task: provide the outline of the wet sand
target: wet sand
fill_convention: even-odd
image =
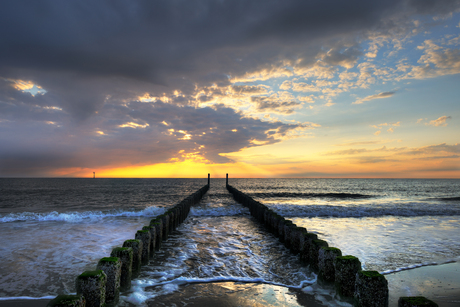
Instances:
[[[456,262],[441,265],[427,266],[398,272],[386,275],[385,276],[389,283],[390,297],[390,306],[397,306],[397,301],[399,297],[406,296],[423,296],[435,302],[441,307],[456,307],[460,306],[460,262]]]
[[[315,299],[313,295],[305,293],[302,290],[272,285],[256,283],[218,282],[216,283],[208,283],[190,284],[179,287],[179,291],[167,295],[159,296],[154,299],[147,302],[149,307],[158,306],[198,306],[209,307],[213,306],[226,307],[248,306],[273,307],[289,306],[296,307],[300,306],[317,307],[325,306]]]

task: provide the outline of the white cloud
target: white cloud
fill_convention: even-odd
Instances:
[[[293,91],[300,92],[317,92],[322,90],[317,86],[312,84],[308,84],[304,82],[298,82],[300,83],[292,82],[292,87]]]
[[[362,99],[359,99],[352,103],[353,104],[361,104],[366,101],[370,101],[376,99],[380,99],[392,97],[395,93],[395,91],[392,91],[388,92],[382,92],[378,94],[368,96]]]
[[[435,77],[460,73],[460,50],[458,49],[447,48],[437,44],[432,40],[425,40],[423,44],[417,47],[419,50],[423,50],[423,55],[419,58],[418,63],[421,64],[412,66],[410,72],[405,76],[402,77],[407,79],[411,78],[418,79],[434,78]],[[450,43],[455,45],[455,40]]]
[[[431,120],[428,124],[427,122],[426,125],[437,126],[435,127],[442,126],[447,126],[446,120],[451,119],[451,116],[442,116],[435,120]]]
[[[297,99],[300,101],[308,103],[313,103],[315,102],[314,97],[313,95],[308,95],[310,96],[297,96]]]

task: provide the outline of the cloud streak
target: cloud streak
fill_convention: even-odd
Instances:
[[[378,94],[368,96],[364,98],[356,100],[353,104],[361,104],[367,101],[371,101],[371,100],[387,98],[391,97],[397,92],[393,91],[389,91],[391,92],[382,92]]]

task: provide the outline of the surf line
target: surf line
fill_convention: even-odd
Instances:
[[[121,247],[113,247],[110,257],[101,258],[98,263],[95,271],[85,271],[76,278],[76,287],[77,291],[76,295],[59,295],[49,302],[48,306],[71,306],[75,307],[94,306],[114,306],[119,302],[120,291],[128,291],[131,287],[131,280],[139,275],[142,266],[148,264],[150,259],[153,258],[156,251],[160,250],[162,241],[167,240],[169,234],[177,228],[189,215],[191,206],[199,202],[209,189],[210,185],[210,174],[208,174],[208,183],[162,214],[152,219],[149,224],[136,232],[134,239],[126,240]]]
[[[389,307],[389,295],[388,282],[385,276],[376,271],[362,271],[361,262],[357,257],[350,255],[343,256],[340,249],[329,246],[327,242],[318,238],[317,234],[309,233],[306,228],[300,227],[251,197],[228,184],[228,174],[226,174],[226,187],[236,201],[249,209],[252,216],[278,238],[293,254],[299,254],[300,260],[311,268],[318,276],[318,282],[324,284],[334,284],[339,299],[357,306]],[[439,306],[425,297],[418,296],[416,297],[399,297],[398,306]]]

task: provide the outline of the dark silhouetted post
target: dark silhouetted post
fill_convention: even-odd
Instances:
[[[226,186],[228,186],[228,172],[226,175]]]
[[[208,173],[208,186],[210,186],[210,173]]]

